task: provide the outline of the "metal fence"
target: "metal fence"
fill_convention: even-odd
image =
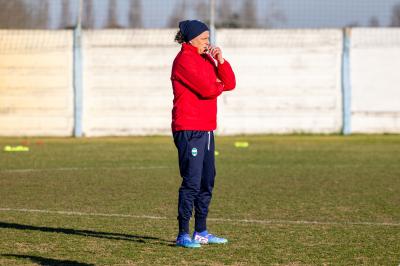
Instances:
[[[12,0],[0,0],[0,28],[7,29],[60,29],[73,28],[77,25],[81,4],[82,16],[82,27],[90,29],[115,28],[175,28],[178,21],[185,19],[199,19],[210,23],[210,17],[215,14],[215,28],[332,28],[355,27],[400,27],[400,0],[337,0],[333,1],[325,0]]]

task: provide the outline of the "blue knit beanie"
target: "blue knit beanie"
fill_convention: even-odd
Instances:
[[[202,22],[197,20],[187,20],[179,22],[179,28],[184,38],[184,42],[188,42],[202,33],[209,30],[208,26]]]

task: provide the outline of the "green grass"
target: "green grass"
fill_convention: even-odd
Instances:
[[[173,245],[177,230],[176,212],[177,192],[181,181],[177,165],[177,153],[170,137],[100,138],[86,139],[40,139],[45,143],[37,144],[37,139],[0,138],[0,147],[29,142],[30,152],[0,152],[0,253],[0,265],[85,265],[140,264],[172,265],[181,264],[208,265],[398,265],[400,261],[400,135],[341,136],[255,136],[217,137],[217,176],[208,225],[210,231],[228,238],[230,242],[222,246],[205,246],[197,250],[178,248]],[[234,148],[234,141],[249,141],[249,148]],[[88,214],[115,214],[118,216],[97,216]],[[45,210],[50,212],[30,212],[26,210]],[[69,214],[56,211],[76,212]],[[155,215],[158,219],[148,218]]]

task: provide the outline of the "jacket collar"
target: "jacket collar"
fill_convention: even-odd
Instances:
[[[188,43],[183,43],[182,46],[181,51],[191,51],[196,53],[197,55],[198,53],[198,52],[197,48]]]

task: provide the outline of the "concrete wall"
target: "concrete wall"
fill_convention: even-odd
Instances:
[[[72,75],[72,31],[24,31],[0,30],[0,136],[7,136],[45,135],[58,136],[71,136],[73,127],[73,98]]]
[[[296,132],[327,133],[340,132],[342,125],[341,65],[342,61],[342,30],[218,30],[217,41],[222,48],[225,56],[231,63],[237,76],[237,87],[235,91],[225,93],[219,99],[218,134],[269,133],[289,133]],[[180,47],[172,41],[177,30],[100,30],[102,31],[83,31],[83,131],[86,136],[170,134],[172,99],[170,76],[171,64]],[[0,30],[0,136],[32,136],[36,135],[71,136],[73,131],[73,35],[71,31],[20,31]],[[351,38],[350,60],[351,64],[352,110],[351,125],[353,132],[373,133],[378,132],[400,132],[400,77],[398,73],[400,58],[400,29],[354,29]]]
[[[101,31],[88,31],[84,33],[83,43],[84,81],[84,106],[83,131],[86,136],[123,135],[170,134],[171,110],[173,98],[170,79],[172,61],[180,48],[173,40],[176,30],[103,30]]]
[[[351,46],[350,59],[351,65],[352,105],[351,110],[352,114],[351,121],[351,127],[353,132],[358,133],[381,133],[385,132],[394,133],[400,133],[400,29],[353,29],[351,39]]]
[[[225,94],[220,101],[220,116],[219,131],[223,134],[252,133],[277,133],[308,132],[317,133],[340,132],[342,121],[341,76],[342,32],[338,30],[220,30],[217,36],[217,41],[222,47],[227,58],[231,61],[237,77],[237,88],[234,92]]]
[[[225,30],[218,32],[218,42],[222,47],[226,58],[230,60],[237,76],[238,83],[236,91],[225,93],[219,101],[219,123],[218,132],[222,134],[251,133],[316,132],[339,132],[341,127],[341,101],[340,72],[342,35],[340,30],[310,31]],[[171,41],[176,31],[163,31],[136,30],[126,31],[111,30],[107,31],[90,31],[84,33],[84,82],[85,94],[83,126],[86,136],[117,135],[170,134],[172,95],[169,78],[172,60],[179,50],[179,46]]]

